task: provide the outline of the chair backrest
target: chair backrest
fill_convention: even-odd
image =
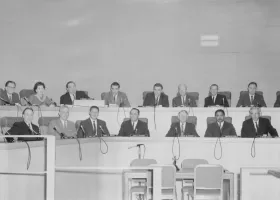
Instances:
[[[144,122],[148,124],[148,118],[139,118],[139,121],[140,119],[143,123]],[[131,119],[129,118],[124,118],[123,122],[124,121],[127,121]]]
[[[20,98],[25,98],[23,97],[29,98],[32,94],[36,94],[35,93],[32,89],[24,89],[19,92]]]
[[[55,120],[59,118],[57,117],[40,117],[38,120],[38,121],[40,132],[42,135],[47,135],[48,133],[48,129],[49,123],[53,120]]]
[[[260,116],[260,118],[265,118],[270,120],[271,122],[271,116]],[[247,120],[251,118],[250,114],[249,116],[245,116],[245,120]]]
[[[194,169],[197,165],[204,164],[208,164],[208,161],[204,159],[184,159],[181,164],[181,168],[186,169]]]
[[[1,127],[7,127],[11,128],[15,122],[19,122],[24,120],[23,119],[22,117],[2,117],[0,121]]]
[[[76,130],[78,130],[80,126],[80,125],[83,120],[78,120],[75,122],[75,126]]]
[[[247,91],[241,91],[240,94],[240,96],[247,94],[249,95],[249,92]],[[256,91],[256,94],[258,94],[262,96],[263,96],[263,92],[261,91]]]
[[[176,170],[174,166],[175,165],[163,165],[162,168],[162,189],[173,189],[173,193],[175,193],[176,176]]]
[[[101,100],[104,100],[106,93],[107,92],[102,92],[101,95]]]
[[[196,166],[195,171],[194,187],[195,193],[195,195],[197,191],[195,191],[200,189],[209,190],[221,190],[221,194],[219,195],[222,195],[222,189],[223,183],[222,185],[223,178],[222,180],[223,172],[223,168],[221,165],[217,165],[203,164],[204,165],[200,165]]]
[[[83,92],[88,96],[88,91],[80,91]]]
[[[148,166],[152,164],[157,164],[157,161],[154,159],[135,159],[131,161],[130,166],[134,166],[135,168],[135,166],[140,167]]]
[[[154,91],[144,91],[143,94],[143,99],[144,101],[146,96],[149,92],[150,93]]]
[[[277,91],[276,94],[277,98],[280,94],[280,91]]]
[[[187,122],[190,123],[194,124],[196,127],[197,123],[197,117],[195,116],[188,116]],[[172,116],[171,119],[171,123],[176,123],[180,121],[178,117],[179,116]]]
[[[207,125],[211,124],[216,122],[216,118],[214,117],[207,117]],[[224,121],[229,122],[227,123],[232,123],[232,117],[224,117]]]

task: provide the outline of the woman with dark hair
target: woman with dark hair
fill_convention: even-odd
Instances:
[[[53,100],[51,99],[45,95],[45,88],[46,88],[44,83],[42,82],[37,82],[34,86],[33,91],[34,89],[35,94],[31,95],[29,98],[29,100],[32,105],[47,106],[51,106],[51,107],[55,106],[55,102],[51,101]]]

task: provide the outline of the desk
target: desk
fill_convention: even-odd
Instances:
[[[204,136],[207,126],[206,121],[207,117],[213,117],[215,110],[219,109],[217,108],[156,108],[155,121],[154,118],[154,108],[140,108],[140,117],[147,118],[151,137],[157,139],[165,137],[170,127],[171,123],[171,116],[177,116],[179,111],[184,109],[188,111],[192,115],[197,116],[197,127],[196,127],[198,134],[202,137]],[[99,118],[105,120],[108,128],[111,134],[118,134],[119,129],[122,122],[124,118],[129,116],[129,112],[131,108],[100,108]],[[235,128],[238,135],[240,135],[243,122],[245,118],[249,113],[249,108],[228,108],[224,111],[232,118],[232,122]],[[88,114],[89,108],[85,107],[71,107],[70,110],[69,120],[74,121],[79,120],[83,120],[88,118]],[[280,123],[276,123],[280,120],[280,108],[262,108],[262,115],[270,115],[272,118],[272,124],[280,133]],[[34,117],[33,123],[38,124],[38,117],[42,115],[46,117],[47,116],[57,117],[58,112],[58,108],[41,108],[41,112],[38,112],[38,108],[34,107],[35,112]],[[0,117],[9,116],[21,116],[22,111],[24,107],[20,108],[18,111],[16,107],[4,106],[0,106]],[[156,125],[156,130],[155,127],[155,123]]]

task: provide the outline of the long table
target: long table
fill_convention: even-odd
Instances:
[[[159,164],[172,164],[172,150],[173,138],[136,138],[108,137],[104,139],[108,146],[108,154],[102,154],[100,150],[100,142],[98,138],[90,138],[80,139],[82,155],[82,160],[80,160],[79,151],[79,146],[77,140],[56,140],[56,166],[61,168],[70,166],[83,167],[94,167],[119,168],[130,165],[130,162],[138,157],[138,152],[137,148],[128,149],[128,147],[134,146],[138,144],[145,144],[146,147],[145,158],[155,158]],[[280,154],[280,138],[256,138],[255,144],[256,152],[255,158],[251,157],[251,146],[253,139],[249,138],[221,138],[222,152],[222,159],[216,160],[214,156],[214,149],[216,142],[216,138],[180,138],[180,158],[177,163],[179,167],[183,159],[190,158],[198,158],[205,159],[212,164],[220,164],[229,171],[234,173],[234,199],[237,200],[240,194],[239,187],[239,176],[241,167],[270,166],[275,166],[279,168]],[[122,176],[109,174],[73,174],[57,172],[56,177],[55,195],[56,200],[87,199],[113,199],[122,200]],[[4,175],[0,177],[0,184],[8,187],[7,191],[0,187],[0,194],[6,197],[10,200],[25,199],[32,200],[43,199],[44,191],[44,176],[30,176],[18,175],[8,176]],[[28,155],[27,145],[24,143],[14,143],[10,144],[0,143],[0,160],[4,162],[0,167],[0,171],[6,170],[27,172],[26,166]],[[44,171],[45,153],[43,140],[36,142],[29,142],[31,149],[32,157],[29,171],[35,172]],[[175,143],[174,150],[174,154],[178,156],[179,145]],[[102,150],[105,150],[105,145],[101,143]],[[17,192],[14,192],[14,188],[17,188]],[[221,151],[217,148],[217,152]]]
[[[163,138],[167,133],[170,127],[171,123],[171,117],[176,116],[180,110],[187,110],[190,116],[195,115],[197,118],[197,124],[196,128],[199,135],[203,137],[205,133],[207,126],[207,122],[206,124],[207,117],[213,117],[215,111],[220,108],[187,108],[156,108],[155,113],[153,108],[140,108],[140,117],[147,118],[148,120],[148,126],[151,133],[151,138]],[[101,108],[99,118],[105,120],[107,124],[109,130],[111,135],[117,135],[120,128],[122,122],[125,117],[129,117],[129,112],[131,108]],[[245,117],[249,115],[249,108],[222,108],[226,111],[226,116],[232,117],[232,122],[235,128],[238,136],[240,135],[243,121],[244,121]],[[70,113],[69,120],[76,121],[85,119],[89,117],[89,107],[70,107]],[[43,107],[38,111],[38,107],[34,107],[35,113],[33,122],[38,125],[38,118],[42,116],[45,117],[58,117],[58,108],[51,108]],[[262,108],[262,115],[268,115],[272,117],[271,121],[273,126],[280,132],[280,123],[277,122],[280,120],[280,108]],[[20,107],[0,106],[0,117],[11,116],[21,116],[22,111],[25,107]]]

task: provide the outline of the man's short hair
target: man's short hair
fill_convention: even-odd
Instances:
[[[72,83],[73,84],[76,86],[75,82],[74,81],[70,81],[66,83],[66,90],[68,87],[68,85]]]
[[[113,85],[114,86],[118,86],[118,88],[120,88],[120,84],[117,82],[113,82],[110,87],[111,89]]]
[[[91,106],[89,111],[90,111],[91,113],[92,109],[97,109],[99,113],[99,107],[95,106]]]
[[[250,108],[249,112],[251,115],[253,110],[258,110],[258,113],[261,113],[261,108],[256,106],[254,106]]]
[[[140,115],[140,110],[136,108],[132,108],[130,111],[130,112],[134,110],[135,110],[139,113],[137,114]]]
[[[184,85],[185,90],[187,90],[187,85],[185,84],[179,84],[178,87],[178,91],[182,85],[183,87]]]
[[[257,83],[255,82],[251,82],[248,84],[248,88],[250,85],[255,85],[257,88]]]
[[[13,81],[10,80],[5,83],[5,87],[6,87],[11,83],[15,85],[16,87],[16,83]]]
[[[27,107],[23,110],[22,115],[24,115],[27,110],[31,110],[34,114],[34,110],[30,107]]]
[[[222,112],[225,117],[225,113],[223,109],[219,109],[215,111],[215,115],[216,117],[217,113],[221,112],[221,114]]]
[[[212,84],[210,87],[211,90],[211,87],[216,86],[218,90],[219,88],[220,87],[216,84]]]
[[[186,110],[182,110],[180,111],[179,111],[178,115],[179,115],[183,112],[185,112],[188,116],[188,112]]]
[[[69,111],[69,107],[66,105],[62,105],[59,107],[59,111],[60,113],[62,109],[63,110],[65,108],[67,108]]]
[[[46,88],[44,83],[40,81],[38,82],[36,82],[34,86],[33,91],[36,93],[37,88],[40,86],[41,86],[45,89]]]
[[[163,89],[163,85],[161,83],[157,83],[154,85],[154,89],[156,87],[161,87],[161,89]]]

